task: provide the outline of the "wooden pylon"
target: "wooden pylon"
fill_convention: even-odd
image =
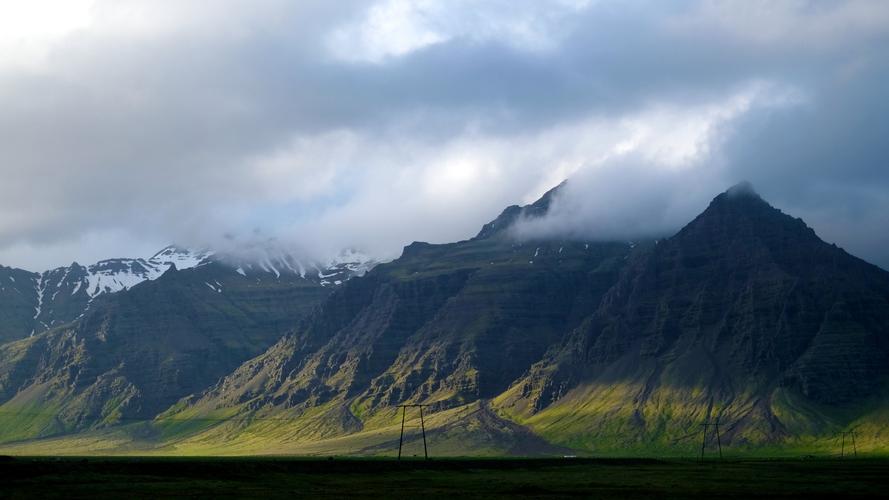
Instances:
[[[402,409],[402,419],[400,436],[399,441],[398,460],[401,459],[404,440],[404,434],[406,415],[406,408],[419,408],[420,422],[420,426],[422,435],[424,450],[424,459],[429,460],[428,450],[425,432],[425,426],[423,408],[429,405],[421,404],[403,404],[397,406]]]
[[[700,462],[703,463],[707,439],[708,430],[712,427],[715,431],[719,458],[722,461],[723,457],[721,446],[721,439],[719,427],[719,418],[712,422],[709,421],[702,423],[702,442],[700,458]]]

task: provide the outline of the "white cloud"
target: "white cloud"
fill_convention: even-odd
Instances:
[[[569,194],[552,216],[528,231],[541,232],[543,228],[561,234],[646,235],[678,227],[693,216],[703,200],[732,183],[713,149],[718,150],[721,135],[737,118],[754,109],[796,105],[796,99],[775,99],[776,94],[795,95],[791,90],[778,91],[775,86],[757,80],[720,99],[687,107],[656,105],[617,119],[594,116],[532,132],[501,135],[481,134],[468,130],[443,142],[410,140],[410,123],[391,129],[386,137],[368,136],[356,131],[299,139],[289,153],[292,163],[279,163],[280,170],[301,169],[300,165],[318,165],[327,174],[335,170],[327,162],[341,166],[333,177],[325,177],[326,188],[313,193],[320,198],[348,185],[348,202],[328,204],[311,216],[277,228],[276,239],[296,238],[311,250],[322,254],[347,246],[356,246],[381,256],[394,257],[411,241],[448,242],[472,237],[484,222],[494,218],[506,205],[533,201],[545,191],[569,177],[573,179]],[[681,179],[696,178],[688,189],[679,189]],[[400,138],[389,144],[385,137]]]
[[[703,33],[716,37],[730,37],[740,42],[784,49],[835,49],[867,38],[889,36],[889,3],[883,0],[849,0],[835,1],[813,0],[786,0],[782,1],[760,0],[735,1],[731,0],[707,0],[700,3],[697,8],[672,18],[668,26],[677,35],[698,37]]]
[[[627,137],[615,145],[612,156],[634,155],[648,164],[671,168],[681,168],[696,165],[713,154],[711,150],[721,126],[746,113],[753,107],[777,107],[794,106],[805,102],[805,96],[799,89],[771,82],[756,80],[743,86],[726,99],[694,106],[678,106],[666,104],[659,104],[638,114],[628,116],[617,121],[618,127],[627,131]]]
[[[337,29],[328,38],[328,47],[335,56],[346,61],[380,63],[409,54],[420,49],[458,39],[476,42],[494,41],[521,50],[534,52],[552,49],[556,46],[571,15],[590,6],[591,0],[544,0],[518,5],[514,2],[505,0],[482,2],[466,0],[386,0],[369,8],[364,16]]]
[[[274,203],[285,203],[297,201],[309,201],[335,189],[334,181],[345,172],[354,172],[361,153],[361,140],[354,132],[347,130],[339,130],[312,136],[296,135],[286,144],[273,150],[245,160],[243,173],[247,175],[245,182],[253,185],[249,191],[262,193],[264,199]]]
[[[129,230],[112,229],[87,232],[78,236],[55,241],[50,246],[39,242],[20,241],[2,248],[2,265],[20,267],[32,271],[41,271],[68,265],[75,261],[85,266],[101,260],[116,257],[149,258],[169,243],[168,240],[147,238]],[[109,253],[109,249],[117,249],[126,247],[128,254]]]
[[[798,106],[802,101],[796,90],[756,80],[725,98],[691,107],[675,107],[661,104],[613,122],[598,123],[600,130],[612,129],[610,149],[585,151],[586,157],[594,160],[572,173],[570,181],[562,191],[545,217],[523,221],[514,228],[517,238],[552,237],[567,237],[596,240],[628,239],[667,236],[692,219],[716,193],[741,180],[734,178],[719,154],[724,135],[732,132],[734,121],[753,111]],[[593,132],[585,129],[579,136]]]
[[[93,0],[2,0],[0,4],[0,69],[10,66],[27,68],[33,70],[43,65],[52,45],[71,33],[88,27],[93,22],[92,12]]]
[[[345,60],[366,60],[372,62],[378,62],[390,57],[397,57],[427,46],[447,40],[447,36],[434,30],[425,19],[426,13],[424,8],[433,2],[418,3],[407,0],[391,0],[385,3],[374,5],[368,11],[366,18],[355,24],[339,29],[331,35],[329,42],[331,48],[336,55]]]

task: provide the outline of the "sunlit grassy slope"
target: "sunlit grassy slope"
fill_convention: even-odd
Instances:
[[[248,420],[219,414],[191,418],[182,415],[150,422],[135,423],[112,429],[83,433],[78,435],[10,443],[0,446],[0,453],[44,455],[187,455],[196,456],[219,455],[263,455],[267,454],[389,456],[397,452],[401,427],[401,414],[395,409],[377,414],[366,430],[339,436],[325,436],[322,428],[325,414],[332,409],[319,408],[297,419],[290,419],[285,415],[251,416]],[[522,427],[500,418],[485,404],[475,403],[427,415],[423,418],[430,455],[438,456],[560,455],[571,450],[549,444]],[[409,410],[406,416],[404,447],[405,456],[424,455],[419,410]]]
[[[522,418],[497,407],[497,401],[475,403],[424,415],[428,450],[431,456],[620,456],[693,457],[700,453],[702,433],[699,416],[704,409],[687,403],[645,406],[640,413],[651,412],[660,417],[644,431],[637,427],[638,414],[624,408],[620,393],[630,389],[616,388],[587,388],[585,396],[596,395],[595,403],[571,404],[572,397],[530,418]],[[294,418],[282,413],[240,417],[222,412],[198,415],[181,414],[148,422],[137,422],[113,428],[51,438],[10,442],[0,445],[0,454],[22,455],[221,456],[271,455],[336,456],[394,456],[398,449],[402,414],[393,408],[378,412],[366,421],[365,429],[339,436],[325,430],[325,422],[340,411],[334,403]],[[872,406],[864,417],[845,422],[842,415],[827,416],[817,408],[793,409],[799,433],[764,444],[752,436],[750,445],[736,438],[731,445],[725,435],[733,431],[733,416],[743,414],[745,403],[740,402],[723,409],[723,452],[726,457],[837,456],[842,452],[841,430],[855,429],[855,450],[863,456],[889,456],[889,438],[885,430],[889,410]],[[408,411],[405,425],[404,456],[424,456],[418,410]],[[718,454],[715,434],[708,435],[705,451],[710,457]],[[776,394],[775,408],[796,404],[788,394]],[[807,433],[806,426],[834,418],[829,427]],[[852,453],[851,438],[846,437],[845,453]]]

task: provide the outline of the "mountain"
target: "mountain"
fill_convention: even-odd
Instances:
[[[182,271],[173,266],[158,278],[125,291],[97,296],[82,316],[74,321],[18,341],[0,345],[0,413],[16,423],[0,429],[0,438],[12,439],[72,432],[137,419],[150,419],[186,395],[204,389],[248,359],[269,347],[328,294],[330,290],[298,276],[246,277],[221,264],[212,262]]]
[[[9,297],[0,310],[13,312],[4,319],[11,337],[23,339],[0,344],[0,417],[16,422],[2,427],[0,440],[67,433],[134,420],[150,419],[184,396],[204,389],[246,360],[268,348],[330,293],[332,287],[364,272],[374,261],[351,250],[331,259],[328,267],[303,265],[288,255],[290,267],[284,267],[284,257],[254,261],[242,260],[236,269],[229,257],[168,247],[149,259],[113,259],[85,267],[76,264],[40,274],[6,268],[0,269],[0,278],[10,281],[0,292]],[[30,330],[35,320],[43,326],[43,331]]]
[[[192,268],[208,260],[213,252],[187,250],[170,245],[147,260],[122,258],[104,260],[88,266],[83,266],[75,262],[70,265],[39,273],[0,267],[0,325],[0,342],[23,338],[69,322],[81,316],[97,296],[128,289],[144,281],[156,279],[172,266],[182,269]]]
[[[780,443],[819,433],[828,435],[858,421],[874,405],[884,405],[889,363],[889,273],[821,240],[805,223],[770,206],[744,183],[716,197],[707,209],[675,236],[662,241],[630,264],[593,313],[500,398],[500,407],[539,432],[562,443],[587,448],[673,448],[703,421],[723,421],[724,441],[735,446]]]
[[[565,181],[543,194],[540,199],[531,204],[524,206],[513,205],[508,207],[494,220],[484,225],[478,234],[474,239],[483,239],[497,236],[501,237],[515,225],[519,220],[539,218],[546,215],[550,208],[552,201],[563,188],[567,181]]]
[[[36,291],[35,274],[23,270],[0,266],[0,343],[25,337],[35,330],[36,317],[39,313],[36,306],[38,301]]]
[[[221,254],[214,257],[215,260],[234,269],[243,276],[251,276],[273,274],[277,278],[283,276],[297,276],[324,286],[337,286],[354,277],[362,276],[380,262],[363,252],[348,247],[325,261],[320,261],[301,258],[273,246],[267,247],[252,247],[233,254]]]
[[[352,277],[363,275],[378,262],[363,253],[350,249],[345,250],[323,263],[296,257],[280,249],[267,249],[237,257],[208,250],[193,250],[171,245],[161,250],[150,258],[118,258],[105,260],[86,266],[76,263],[40,273],[36,273],[0,266],[0,344],[32,335],[80,318],[98,295],[127,290],[143,282],[157,279],[172,267],[182,271],[213,262],[236,269],[244,276],[279,279],[298,276],[303,279],[325,286],[338,286]]]
[[[283,411],[295,416],[321,408],[336,415],[337,433],[362,429],[364,424],[357,415],[370,415],[403,402],[429,402],[438,410],[497,396],[559,340],[563,332],[574,328],[614,282],[627,256],[633,252],[628,243],[589,244],[581,242],[517,244],[506,238],[483,238],[447,245],[411,244],[398,261],[378,266],[363,278],[351,281],[333,293],[307,320],[260,357],[250,361],[189,404],[196,408],[245,414],[262,414]]]
[[[233,446],[246,436],[268,435],[277,445],[290,440],[293,451],[312,443],[342,441],[367,452],[393,446],[389,432],[398,424],[395,406],[404,402],[429,404],[432,414],[443,418],[442,429],[456,422],[443,416],[473,405],[490,418],[466,425],[478,429],[452,438],[467,441],[515,424],[553,445],[598,452],[685,452],[697,442],[701,422],[718,418],[726,422],[725,444],[733,446],[768,446],[802,436],[827,435],[868,414],[868,403],[882,404],[889,355],[889,274],[819,239],[806,224],[771,207],[748,185],[739,185],[716,197],[704,212],[672,238],[640,243],[515,241],[508,230],[517,220],[545,215],[556,190],[529,206],[508,208],[471,240],[445,245],[413,243],[400,258],[337,290],[295,331],[202,394],[185,400],[164,416],[170,420],[226,415],[225,423],[210,426],[184,442],[226,442]],[[264,419],[292,419],[294,424],[270,426]],[[447,449],[446,439],[433,428],[431,436]]]
[[[108,294],[70,328],[60,328],[1,347],[0,361],[0,412],[25,412],[33,400],[65,418],[42,427],[14,424],[18,437],[57,436],[13,446],[9,450],[69,452],[121,452],[191,454],[292,453],[384,454],[398,447],[402,403],[425,403],[429,444],[434,454],[687,454],[700,447],[701,423],[720,419],[726,448],[771,453],[831,451],[835,432],[855,427],[862,450],[887,450],[889,439],[882,427],[889,413],[889,274],[820,239],[805,223],[769,205],[746,183],[718,195],[702,213],[671,238],[637,242],[518,240],[510,229],[516,221],[546,215],[559,187],[526,207],[509,207],[470,240],[447,244],[412,243],[399,258],[331,288],[290,266],[305,295],[301,300],[272,300],[258,313],[253,290],[242,288],[244,324],[231,323],[238,316],[214,302],[230,291],[252,283],[251,269],[215,263],[177,272],[119,294]],[[309,291],[318,292],[317,307],[281,314],[288,304],[309,303]],[[216,332],[224,333],[225,350],[213,348]],[[113,330],[118,340],[110,354],[103,351]],[[251,346],[226,358],[232,344]],[[225,269],[227,282],[205,274]],[[276,313],[275,329],[263,322]]]

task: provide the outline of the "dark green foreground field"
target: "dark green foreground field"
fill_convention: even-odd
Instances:
[[[796,497],[801,496],[885,497],[889,484],[889,460],[871,459],[754,460],[698,463],[693,461],[633,459],[510,459],[407,461],[401,463],[391,460],[243,458],[224,459],[128,458],[49,459],[16,457],[0,460],[0,498],[119,498],[172,496],[191,497],[243,497],[276,498],[299,496],[428,498],[433,497],[493,497],[702,498]]]

